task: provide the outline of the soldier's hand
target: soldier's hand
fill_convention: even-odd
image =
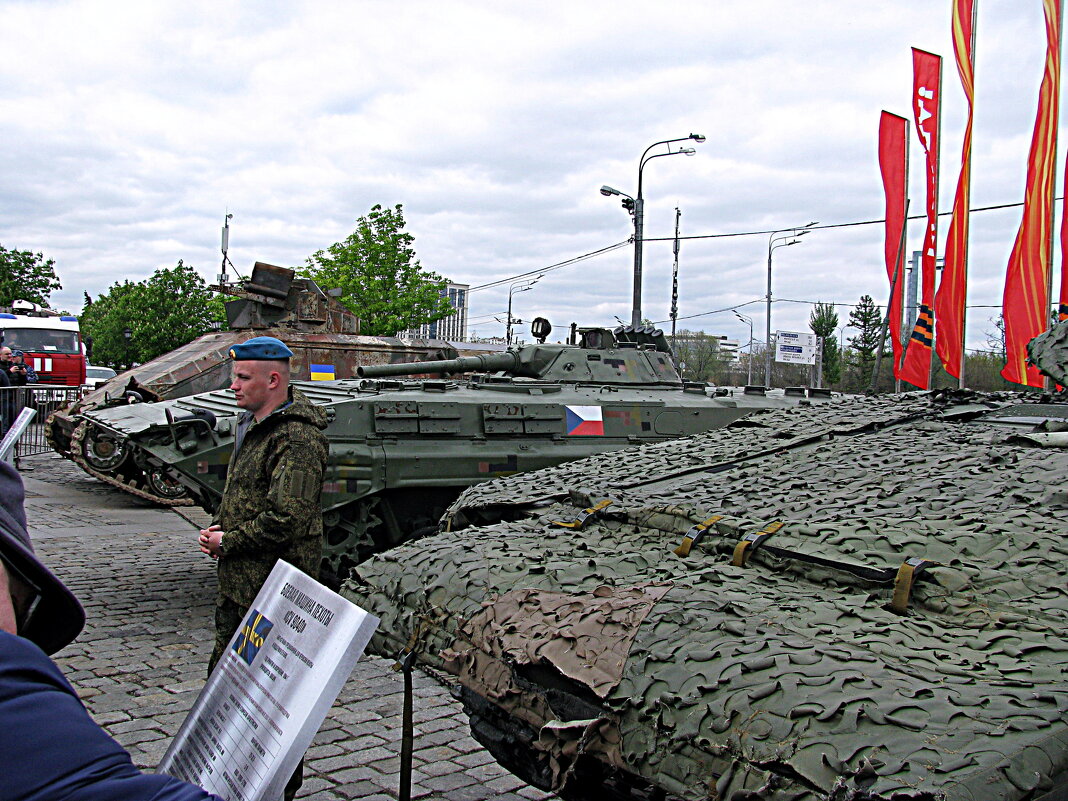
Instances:
[[[221,546],[221,541],[223,533],[220,525],[213,525],[206,529],[200,530],[199,539],[200,550],[214,559],[218,559],[222,555]]]

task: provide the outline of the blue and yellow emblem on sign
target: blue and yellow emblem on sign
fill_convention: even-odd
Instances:
[[[235,653],[251,666],[257,654],[274,624],[261,613],[256,610],[252,609],[247,620],[240,630],[237,638],[232,647]]]
[[[323,380],[335,380],[336,371],[334,365],[318,364],[310,364],[310,376],[312,381]]]

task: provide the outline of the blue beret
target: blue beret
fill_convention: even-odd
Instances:
[[[276,338],[264,336],[257,336],[243,343],[234,345],[229,352],[231,359],[236,360],[288,360],[293,356],[293,352],[282,342]]]

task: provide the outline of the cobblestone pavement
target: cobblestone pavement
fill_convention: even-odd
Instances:
[[[201,510],[165,510],[97,482],[63,458],[50,454],[22,459],[21,470],[27,489],[27,516],[33,540],[41,557],[68,584],[85,606],[89,623],[78,639],[55,657],[94,718],[131,753],[136,765],[151,769],[158,763],[202,686],[213,637],[214,563],[196,548],[196,530],[205,518]],[[358,798],[387,799],[397,798],[403,681],[389,660],[366,656],[358,664],[307,753],[301,797],[315,801]],[[506,771],[472,738],[460,706],[440,680],[415,671],[415,748],[412,797],[457,801],[540,799],[555,797],[529,787]]]

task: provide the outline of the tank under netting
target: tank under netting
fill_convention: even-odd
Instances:
[[[1068,386],[1068,320],[1062,320],[1043,333],[1031,340],[1027,347],[1029,360],[1037,366],[1045,374],[1051,377],[1062,387]]]
[[[932,395],[917,393],[761,413],[709,434],[599,456],[470,488],[450,509],[452,530],[378,556],[358,568],[343,592],[383,619],[373,647],[391,656],[414,644],[422,661],[454,672],[468,695],[483,699],[532,734],[528,746],[544,757],[559,788],[590,758],[686,799],[1032,799],[1065,780],[1068,752],[1068,551],[1063,522],[1068,503],[1068,442],[1064,433],[1034,421],[1068,418],[1068,407],[1011,393]]]

